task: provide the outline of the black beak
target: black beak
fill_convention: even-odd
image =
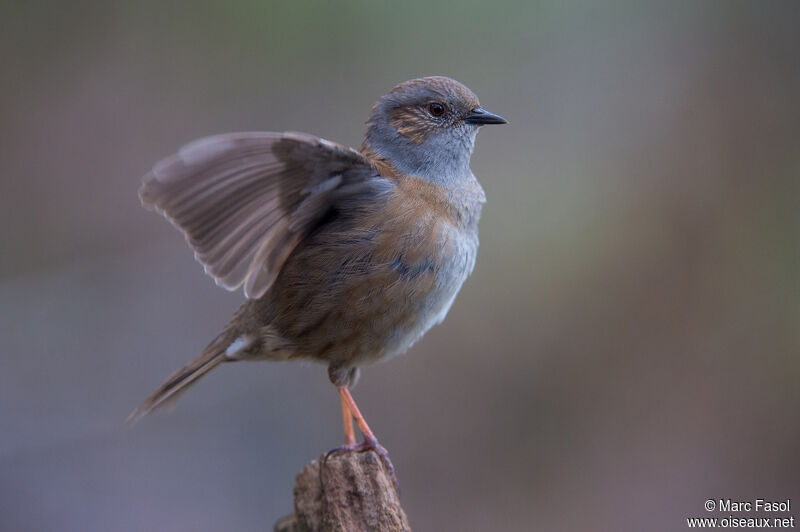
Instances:
[[[468,123],[480,125],[493,124],[505,124],[509,122],[501,116],[491,113],[480,107],[476,107],[463,119]]]

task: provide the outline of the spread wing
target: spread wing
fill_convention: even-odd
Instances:
[[[166,217],[184,233],[198,260],[219,285],[233,291],[243,284],[245,296],[258,299],[269,289],[292,250],[325,215],[342,190],[365,190],[358,184],[375,175],[359,153],[353,150],[310,135],[298,133],[246,132],[219,135],[200,139],[185,146],[177,153],[161,161],[145,177],[139,194],[143,205],[156,210]]]

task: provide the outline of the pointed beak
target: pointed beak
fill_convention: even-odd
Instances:
[[[463,119],[468,123],[480,125],[493,124],[505,124],[509,122],[501,116],[491,113],[480,107],[476,107]]]

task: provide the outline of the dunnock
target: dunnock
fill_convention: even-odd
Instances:
[[[217,135],[195,141],[159,163],[146,175],[139,193],[143,204],[160,212],[183,232],[197,259],[218,284],[232,291],[243,285],[247,300],[197,359],[175,373],[130,416],[135,419],[171,401],[219,364],[234,361],[307,359],[327,363],[330,381],[340,390],[347,450],[377,450],[391,472],[389,459],[361,415],[348,389],[357,381],[360,366],[403,353],[430,328],[442,321],[475,263],[478,244],[478,221],[486,195],[468,166],[479,126],[506,123],[505,119],[482,109],[475,94],[456,80],[438,76],[410,80],[395,87],[374,105],[364,141],[359,151],[304,133],[245,132]],[[364,435],[364,443],[356,446],[352,418]]]

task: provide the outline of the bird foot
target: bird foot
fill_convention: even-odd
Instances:
[[[399,493],[399,483],[396,476],[394,467],[389,457],[388,451],[379,443],[377,439],[373,437],[365,436],[363,441],[358,444],[352,444],[346,445],[333,449],[326,454],[325,459],[326,461],[330,456],[342,453],[356,452],[358,453],[372,451],[378,456],[392,481],[395,490]]]

